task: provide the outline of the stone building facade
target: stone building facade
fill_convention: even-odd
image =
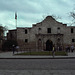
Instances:
[[[41,50],[47,51],[52,50],[53,45],[54,47],[55,45],[56,51],[58,47],[62,49],[60,50],[64,50],[67,45],[69,46],[74,45],[75,47],[75,26],[68,26],[65,24],[63,24],[57,21],[51,16],[47,16],[42,22],[35,24],[33,24],[33,26],[29,28],[30,27],[26,28],[28,27],[23,28],[25,27],[21,28],[23,27],[17,27],[16,33],[18,34],[14,35],[18,37],[16,37],[17,39],[18,44],[20,48],[20,49],[24,50],[39,51],[43,51]]]

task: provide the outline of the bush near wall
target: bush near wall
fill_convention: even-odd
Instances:
[[[16,54],[17,55],[52,55],[52,52],[50,51],[45,51],[39,52],[41,51],[37,52],[27,52]],[[59,56],[67,56],[67,53],[64,51],[58,51],[54,53],[56,54],[54,55]]]

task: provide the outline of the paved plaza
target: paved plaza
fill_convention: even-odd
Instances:
[[[22,55],[13,55],[13,52],[3,52],[1,53],[0,54],[0,58],[19,58],[17,59],[22,58],[53,58],[53,56],[44,56],[46,55],[42,56],[35,56],[37,55],[34,56],[30,55],[32,56],[28,55],[23,56],[25,55],[20,56]],[[75,50],[74,52],[70,52],[69,51],[68,56],[55,56],[55,58],[75,58]],[[22,53],[20,50],[18,53]],[[17,54],[17,52],[14,53]]]

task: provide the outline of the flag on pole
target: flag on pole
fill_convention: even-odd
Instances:
[[[15,13],[15,18],[17,21],[17,13]]]

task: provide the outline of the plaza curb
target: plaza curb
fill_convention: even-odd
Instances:
[[[12,57],[8,58],[10,57],[4,57],[6,58],[2,57],[0,59],[75,59],[75,57],[49,57],[45,58],[41,57],[36,57],[28,58],[30,57],[26,58],[22,58],[18,57],[20,58],[16,57]]]

